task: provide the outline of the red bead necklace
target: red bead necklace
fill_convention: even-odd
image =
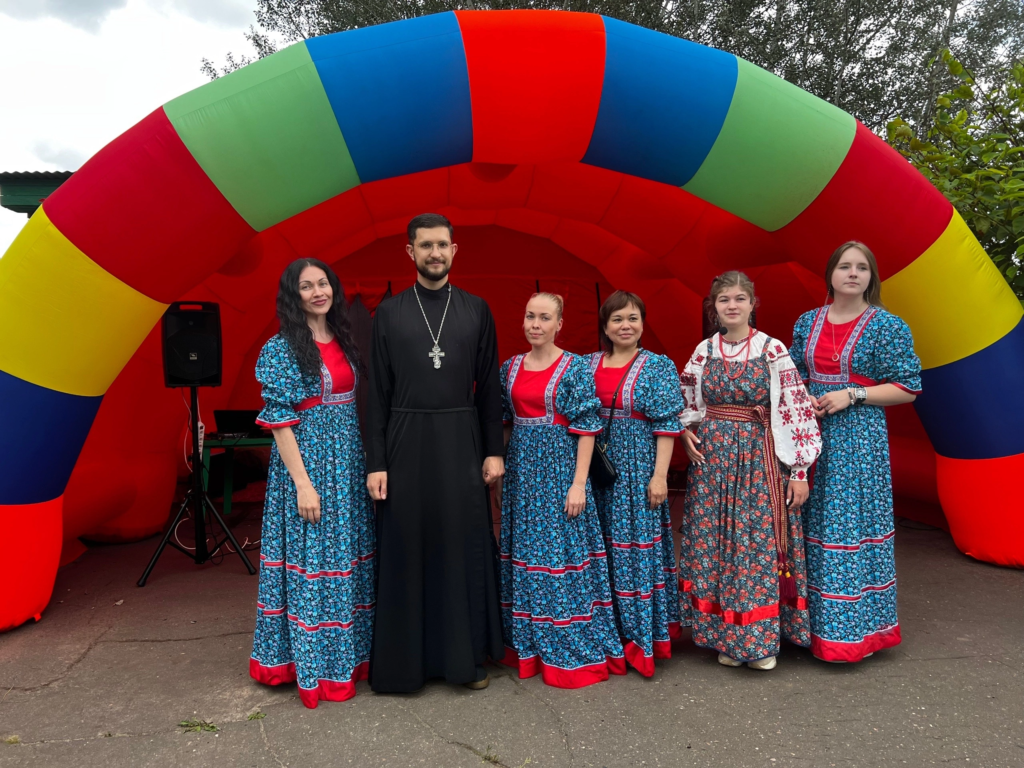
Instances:
[[[750,353],[751,341],[756,333],[756,329],[750,328],[748,335],[742,343],[737,342],[736,352],[730,355],[726,354],[722,340],[723,336],[719,333],[719,342],[718,340],[719,351],[722,357],[727,376],[730,380],[734,380],[740,377],[745,370],[749,361]],[[729,358],[737,358],[742,352],[746,353],[742,364],[734,375],[730,366]]]

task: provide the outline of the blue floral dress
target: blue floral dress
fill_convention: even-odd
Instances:
[[[610,560],[613,597],[627,661],[642,674],[649,677],[654,673],[654,658],[671,658],[671,641],[681,636],[677,570],[669,504],[667,500],[653,511],[648,503],[647,488],[655,469],[658,436],[678,436],[681,431],[679,417],[684,408],[677,370],[669,358],[641,350],[627,375],[626,368],[605,370],[601,365],[603,353],[594,353],[589,360],[592,373],[610,384],[607,407],[602,395],[601,424],[607,424],[610,401],[621,380],[623,385],[617,399],[607,452],[619,475],[610,488],[595,489],[595,496]]]
[[[375,541],[372,503],[366,490],[363,452],[355,400],[355,383],[350,391],[338,392],[334,382],[347,364],[339,348],[321,350],[322,357],[340,363],[334,369],[323,363],[320,376],[303,375],[286,340],[274,335],[261,350],[256,369],[265,404],[257,423],[272,428],[289,426],[293,430],[305,468],[321,501],[320,523],[308,524],[298,513],[296,488],[275,446],[271,450],[263,523],[257,616],[250,675],[265,685],[298,681],[300,698],[307,707],[316,708],[318,700],[343,701],[355,695],[355,683],[367,676],[373,622]]]
[[[822,419],[823,450],[815,469],[810,498],[803,511],[808,572],[812,651],[819,659],[856,662],[873,652],[899,644],[901,639],[897,613],[897,596],[894,551],[894,521],[887,423],[883,406],[856,405]],[[921,392],[920,362],[914,350],[912,334],[904,321],[881,308],[871,307],[852,323],[833,326],[827,319],[827,307],[805,313],[795,323],[792,356],[813,397],[857,385],[870,386],[887,382],[913,393]]]
[[[566,352],[544,373],[523,370],[523,354],[506,361],[501,368],[504,420],[514,425],[508,447],[502,501],[501,534],[501,590],[503,629],[507,648],[504,663],[518,668],[521,679],[540,673],[548,685],[574,689],[607,679],[609,673],[625,674],[623,650],[615,624],[604,543],[589,481],[586,488],[586,507],[576,518],[568,518],[563,507],[576,470],[577,442],[573,435],[594,435],[600,430],[593,381],[584,359]]]
[[[800,646],[811,645],[801,516],[787,508],[781,466],[789,467],[788,479],[806,481],[809,468],[820,450],[820,437],[805,388],[784,345],[758,332],[750,341],[749,363],[740,356],[727,365],[718,346],[718,334],[698,347],[680,377],[686,406],[681,420],[686,426],[700,424],[696,432],[705,463],[690,463],[682,533],[680,569],[695,645],[714,649],[744,663],[778,655],[781,636]]]

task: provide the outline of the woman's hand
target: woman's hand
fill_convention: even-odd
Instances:
[[[799,511],[808,498],[809,492],[808,482],[804,481],[789,480],[787,494],[787,506],[794,511]]]
[[[688,429],[683,431],[681,437],[685,451],[691,462],[700,464],[704,463],[705,459],[703,454],[697,450],[697,445],[702,444],[696,435]]]
[[[586,495],[584,486],[574,482],[571,486],[567,494],[565,505],[565,511],[570,519],[579,515],[584,509],[586,502]]]
[[[816,416],[820,418],[838,413],[850,406],[850,397],[847,389],[843,389],[836,391],[830,392],[818,398],[811,397],[812,407]]]
[[[297,503],[299,515],[306,521],[312,524],[319,523],[321,516],[320,498],[311,484],[302,484],[297,487]]]
[[[663,476],[653,475],[650,481],[647,490],[649,504],[651,509],[657,509],[667,498],[668,489],[667,486],[667,478]]]

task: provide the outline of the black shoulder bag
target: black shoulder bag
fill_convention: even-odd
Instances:
[[[607,488],[614,484],[618,476],[617,470],[607,454],[607,447],[610,440],[616,402],[625,381],[640,355],[639,351],[628,366],[613,396],[606,426],[595,440],[595,447],[592,455],[589,474],[592,485],[598,488]]]

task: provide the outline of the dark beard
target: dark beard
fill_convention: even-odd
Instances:
[[[443,271],[438,275],[428,271],[428,265],[420,266],[417,262],[417,271],[426,279],[433,282],[441,280],[446,277],[450,270],[450,263],[443,265]]]

